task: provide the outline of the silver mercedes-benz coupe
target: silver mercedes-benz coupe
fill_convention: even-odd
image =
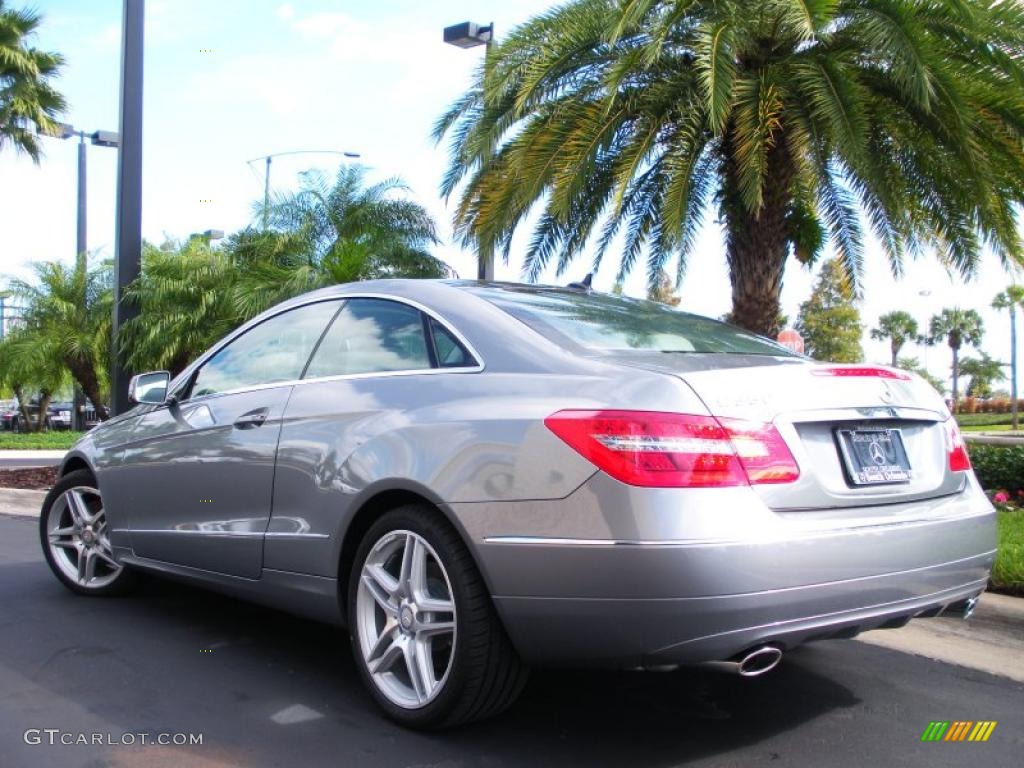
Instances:
[[[159,371],[134,377],[130,394],[136,407],[89,432],[67,455],[41,512],[41,543],[59,581],[82,595],[122,594],[139,570],[171,576],[348,627],[357,668],[384,712],[408,726],[441,727],[492,715],[511,704],[525,682],[528,665],[594,665],[631,668],[718,662],[748,676],[765,672],[788,650],[810,640],[845,637],[950,610],[966,615],[985,586],[995,549],[994,512],[975,479],[960,435],[941,397],[917,376],[884,366],[820,364],[735,327],[645,301],[566,288],[461,281],[392,280],[335,286],[282,303],[226,337],[174,379]]]

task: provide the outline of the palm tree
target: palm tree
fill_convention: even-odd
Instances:
[[[971,377],[966,392],[969,397],[975,397],[986,398],[991,396],[993,382],[1001,382],[1006,378],[1003,368],[1005,364],[992,358],[982,351],[979,358],[964,357],[959,360],[959,375]]]
[[[907,342],[917,339],[918,335],[918,323],[908,312],[897,310],[880,316],[878,320],[878,327],[871,330],[871,338],[878,340],[890,340],[891,362],[892,367],[897,367],[900,351]]]
[[[0,0],[0,151],[9,142],[16,150],[27,153],[34,161],[38,161],[40,154],[38,135],[42,133],[53,133],[56,127],[55,120],[65,108],[65,101],[62,95],[54,89],[50,82],[58,73],[65,60],[60,54],[42,51],[30,46],[28,40],[36,31],[41,20],[41,15],[32,10],[15,10],[6,6],[4,0]]]
[[[140,306],[140,315],[124,326],[119,347],[134,370],[168,369],[174,375],[225,333],[276,303],[309,290],[336,283],[388,277],[444,277],[452,273],[447,266],[429,253],[427,247],[437,242],[434,224],[426,210],[399,195],[406,189],[397,179],[366,187],[362,168],[344,167],[332,183],[320,173],[305,173],[299,192],[278,195],[268,211],[269,229],[250,227],[232,235],[221,248],[213,248],[199,238],[144,247],[141,277],[128,289],[128,297]],[[262,202],[256,213],[262,217]]]
[[[953,412],[957,411],[959,403],[959,389],[958,385],[960,372],[959,355],[962,344],[979,345],[983,335],[983,320],[974,309],[944,308],[941,313],[931,318],[927,343],[932,344],[945,340],[952,352],[952,394]]]
[[[330,284],[390,277],[430,278],[451,276],[451,269],[427,250],[439,242],[435,225],[426,208],[401,196],[409,190],[398,178],[367,186],[363,167],[343,166],[333,180],[314,170],[303,174],[299,191],[276,196],[268,212],[269,230],[245,229],[226,243],[240,271],[234,297],[239,315],[250,316],[284,298]]]
[[[24,431],[41,431],[46,423],[47,409],[53,394],[66,383],[67,371],[50,343],[42,342],[34,329],[20,327],[9,331],[0,343],[0,384],[13,392],[18,401],[20,415],[18,427]],[[33,420],[29,407],[33,398],[37,405],[37,411]]]
[[[233,288],[237,275],[232,258],[224,250],[211,248],[204,240],[193,238],[182,243],[170,241],[159,247],[144,243],[141,275],[128,289],[125,296],[140,307],[140,314],[124,325],[119,342],[122,353],[131,369],[139,371],[166,369],[173,375],[180,373],[189,363],[217,340],[246,319],[238,316],[233,309]]]
[[[40,262],[33,265],[36,281],[11,280],[10,289],[23,300],[26,306],[23,318],[25,336],[46,356],[64,366],[92,403],[100,420],[108,419],[108,412],[102,392],[106,384],[106,373],[109,369],[112,308],[111,275],[109,265],[104,264],[89,269],[87,256],[82,253],[71,268],[59,262]]]
[[[983,241],[1007,264],[1024,260],[1013,204],[1024,198],[1024,99],[1024,3],[981,0],[573,0],[525,22],[491,50],[469,90],[436,122],[435,138],[450,137],[450,163],[441,185],[444,196],[462,190],[453,223],[461,241],[508,252],[514,231],[528,218],[537,223],[525,255],[524,276],[534,280],[553,258],[560,272],[591,245],[595,268],[612,245],[621,246],[620,279],[645,255],[649,285],[674,258],[679,281],[708,208],[715,204],[724,229],[732,289],[732,320],[754,332],[775,335],[784,267],[790,253],[805,263],[816,259],[830,238],[852,282],[860,277],[864,238],[861,213],[880,241],[897,276],[905,257],[934,244],[943,263],[967,275],[975,271]]]
[[[1010,285],[1003,291],[997,294],[992,303],[992,307],[998,310],[1007,309],[1009,314],[1011,338],[1011,354],[1010,358],[1011,374],[1011,410],[1012,430],[1017,431],[1019,427],[1017,375],[1016,309],[1016,307],[1024,305],[1024,286],[1016,285]]]

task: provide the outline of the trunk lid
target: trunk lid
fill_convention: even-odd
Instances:
[[[845,366],[791,358],[744,355],[643,352],[610,354],[619,364],[659,371],[681,378],[701,398],[713,415],[775,424],[800,466],[800,478],[793,483],[754,486],[769,507],[780,512],[804,512],[887,505],[922,500],[955,493],[964,488],[964,474],[950,471],[945,421],[950,415],[942,398],[929,384],[916,375],[879,366]],[[861,485],[852,482],[858,459],[850,457],[849,443],[844,452],[840,431],[852,430],[869,444],[879,435],[898,434],[910,468],[908,481]],[[853,368],[864,375],[830,375],[829,370]]]

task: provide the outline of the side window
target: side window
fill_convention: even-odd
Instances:
[[[199,370],[192,388],[191,398],[251,386],[299,379],[310,354],[325,328],[338,309],[339,301],[325,301],[296,308],[271,318],[249,330],[211,357]]]
[[[448,367],[463,367],[472,366],[477,364],[470,354],[446,328],[433,318],[430,318],[430,325],[434,343],[438,365],[443,368]]]
[[[418,310],[398,302],[379,299],[352,299],[347,302],[325,335],[307,369],[306,378],[349,374],[426,369],[431,368],[422,316]]]

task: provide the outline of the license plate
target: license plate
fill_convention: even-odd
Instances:
[[[857,486],[909,482],[911,478],[911,468],[903,443],[901,432],[896,429],[850,430],[837,430],[840,448],[852,484]]]

